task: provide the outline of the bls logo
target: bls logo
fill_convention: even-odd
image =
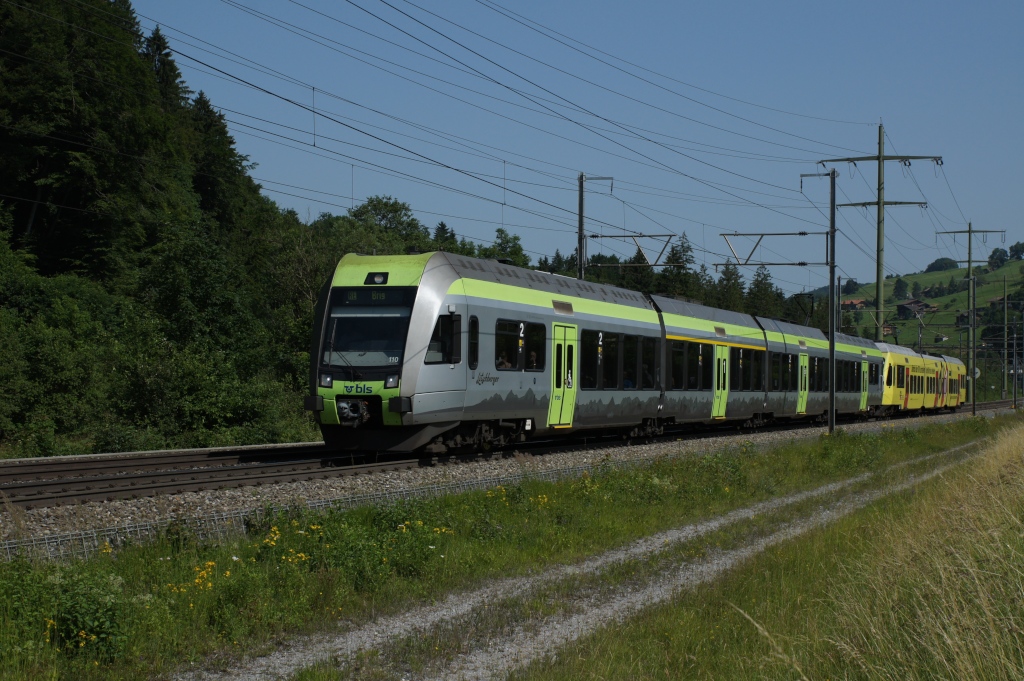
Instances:
[[[371,394],[373,390],[371,386],[361,385],[346,385],[345,390],[347,394]]]

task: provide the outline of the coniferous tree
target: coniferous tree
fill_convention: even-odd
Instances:
[[[729,261],[723,267],[715,287],[714,298],[714,306],[724,309],[740,312],[744,310],[744,298],[745,294],[743,278],[736,265]]]
[[[745,310],[748,314],[773,318],[781,317],[784,296],[781,290],[773,284],[770,273],[763,264],[757,269],[746,294]]]
[[[658,276],[657,281],[657,291],[664,295],[674,297],[694,297],[695,274],[692,269],[694,261],[691,247],[684,232],[679,243],[671,246],[665,260],[666,265]]]
[[[695,299],[701,301],[702,304],[710,306],[715,305],[715,283],[710,272],[705,264],[702,264],[695,274],[692,292]]]
[[[906,281],[902,277],[898,277],[895,282],[893,292],[894,299],[897,301],[905,300],[909,294],[909,287]]]
[[[625,263],[632,266],[623,268],[622,282],[622,286],[628,289],[645,293],[652,292],[654,284],[654,275],[653,268],[648,264],[648,260],[641,249],[637,247],[636,253]]]

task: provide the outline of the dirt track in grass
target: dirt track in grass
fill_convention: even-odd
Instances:
[[[196,669],[174,676],[179,681],[216,681],[287,678],[309,665],[332,662],[344,668],[361,653],[376,652],[374,664],[381,674],[398,679],[500,679],[532,662],[557,653],[562,646],[669,599],[682,590],[711,581],[748,558],[768,548],[832,522],[883,497],[910,488],[956,465],[972,445],[966,445],[899,464],[877,474],[864,474],[804,492],[784,496],[733,511],[705,521],[654,534],[576,564],[556,566],[534,575],[492,581],[474,590],[452,594],[436,604],[417,607],[397,615],[388,615],[341,632],[292,639],[271,654],[246,660],[227,670]],[[628,563],[654,559],[686,544],[739,524],[788,510],[792,512],[761,527],[761,531],[729,548],[704,550],[698,558],[677,557],[655,574],[639,575],[636,579],[617,579],[614,586],[574,590],[556,605],[555,612],[506,623],[484,634],[468,630],[484,611],[494,604],[526,599],[565,580],[584,580]],[[451,636],[462,642],[455,653],[420,662],[421,669],[414,674],[404,652],[417,647],[403,644],[438,635]],[[911,464],[925,466],[929,470],[890,483],[895,473]]]

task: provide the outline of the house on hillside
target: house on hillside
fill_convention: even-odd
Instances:
[[[913,319],[921,315],[937,312],[939,307],[917,299],[910,299],[905,301],[896,303],[897,318],[905,320]]]
[[[841,302],[841,309],[848,311],[852,311],[865,309],[866,305],[866,299],[848,299]]]

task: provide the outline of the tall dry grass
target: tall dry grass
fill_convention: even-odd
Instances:
[[[829,585],[834,620],[829,639],[835,646],[823,668],[837,665],[872,679],[1024,679],[1024,444],[1024,426],[1000,433],[984,456],[923,494],[933,498],[917,500],[911,513],[882,530],[881,541],[872,542],[873,551],[841,569]]]

